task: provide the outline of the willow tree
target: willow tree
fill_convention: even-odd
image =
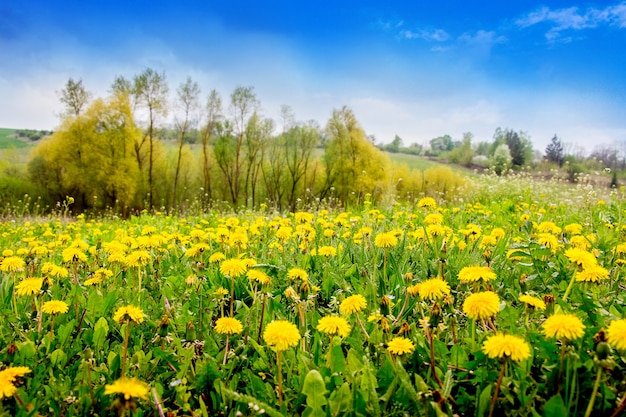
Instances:
[[[140,134],[134,123],[127,94],[117,94],[107,99],[96,99],[81,115],[63,118],[60,128],[36,147],[29,165],[29,170],[32,180],[55,192],[54,198],[62,198],[66,195],[72,196],[85,195],[90,197],[81,209],[93,207],[117,207],[123,210],[133,204],[136,191],[139,171],[133,152],[133,145],[139,140]]]
[[[342,204],[349,204],[354,201],[363,198],[366,193],[372,194],[376,198],[386,191],[389,161],[387,156],[380,151],[370,142],[351,109],[345,106],[339,110],[335,110],[326,127],[328,138],[326,142],[325,151],[323,159],[326,175],[325,183],[321,191],[321,198],[328,197],[333,189]]]

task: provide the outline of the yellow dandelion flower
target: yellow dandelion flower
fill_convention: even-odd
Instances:
[[[554,253],[561,247],[561,244],[556,236],[552,234],[548,233],[539,233],[537,236],[537,242],[542,245],[549,249]]]
[[[248,270],[247,275],[247,276],[251,281],[255,281],[261,284],[269,284],[270,282],[270,277],[264,271],[257,269],[251,269],[253,270]]]
[[[425,225],[436,224],[442,224],[444,220],[443,214],[439,213],[431,213],[426,216],[423,221]]]
[[[408,286],[407,289],[407,291],[410,295],[415,296],[419,294],[419,290],[421,285],[421,283],[416,283],[418,284]]]
[[[422,299],[437,300],[442,298],[446,295],[450,294],[450,288],[447,282],[440,278],[433,278],[422,282],[419,286],[418,293]]]
[[[564,227],[564,231],[569,234],[572,235],[579,235],[581,234],[583,229],[582,225],[581,225],[577,223],[572,223],[574,224],[569,224]]]
[[[367,303],[365,297],[359,294],[355,294],[346,298],[341,302],[340,307],[340,313],[343,315],[349,315],[358,313],[365,309]]]
[[[20,366],[18,367],[9,367],[1,371],[0,372],[0,400],[4,399],[2,398],[13,396],[17,390],[17,388],[15,384],[18,377],[21,377],[28,373],[33,372],[27,367]]]
[[[336,256],[337,252],[336,248],[331,246],[323,246],[318,249],[317,254],[320,256],[328,257],[332,257]]]
[[[316,328],[319,331],[328,334],[332,336],[337,335],[341,337],[347,337],[351,331],[351,327],[349,323],[343,317],[331,315],[332,316],[325,316],[320,319]]]
[[[430,197],[425,197],[421,199],[418,202],[417,206],[420,208],[433,209],[437,207],[437,203],[435,199]]]
[[[426,232],[429,236],[433,237],[442,236],[446,236],[449,230],[449,229],[439,224],[433,224],[426,227]]]
[[[397,237],[392,233],[388,232],[384,232],[376,235],[374,244],[378,247],[383,248],[389,248],[397,246],[398,242]]]
[[[523,339],[516,336],[504,334],[497,334],[488,337],[484,342],[482,348],[483,352],[490,358],[497,359],[508,357],[515,361],[519,361],[524,360],[530,357],[530,345]]]
[[[131,252],[126,256],[125,261],[125,265],[128,267],[140,267],[145,265],[151,260],[151,256],[149,252],[145,250],[136,250]]]
[[[215,296],[220,298],[225,296],[229,294],[229,291],[223,287],[218,287],[214,292],[214,294]]]
[[[128,305],[118,308],[113,317],[114,321],[119,324],[124,321],[128,320],[132,321],[137,324],[144,322],[145,315],[142,310],[138,307],[132,305]]]
[[[220,265],[220,272],[224,275],[233,278],[241,276],[246,273],[247,268],[245,263],[240,259],[234,258],[229,259],[225,259]]]
[[[42,307],[42,312],[49,314],[60,314],[68,312],[69,307],[67,303],[63,301],[56,300],[52,300],[44,303]]]
[[[21,296],[33,295],[38,294],[41,290],[43,283],[43,278],[26,278],[18,283],[15,288],[16,293]]]
[[[574,235],[576,236],[572,236],[569,242],[572,247],[580,249],[584,251],[588,251],[592,246],[591,244],[585,236],[581,235]]]
[[[549,317],[542,325],[544,335],[551,338],[574,340],[583,336],[585,327],[580,318],[572,314],[566,314],[558,313]]]
[[[209,257],[209,263],[218,263],[226,259],[226,255],[221,252],[216,252]]]
[[[62,256],[63,262],[67,263],[74,262],[87,262],[87,256],[84,251],[77,247],[72,246],[67,248],[62,251]]]
[[[304,281],[308,280],[308,275],[307,271],[301,268],[292,268],[288,270],[287,275],[291,280],[296,280],[298,279]]]
[[[99,268],[94,272],[94,276],[98,278],[104,279],[109,278],[113,276],[113,271],[110,270],[105,268]]]
[[[484,319],[491,317],[498,313],[500,310],[500,299],[498,295],[491,291],[487,291],[483,292],[475,293],[467,297],[463,304],[462,309],[467,316],[475,320]]]
[[[242,324],[238,319],[230,317],[222,317],[216,321],[215,329],[218,334],[225,334],[229,335],[242,333],[243,328]]]
[[[412,341],[406,338],[402,337],[395,337],[390,341],[388,342],[387,346],[387,350],[391,353],[395,355],[403,355],[408,353],[412,353],[415,349],[415,346]]]
[[[546,305],[544,301],[543,300],[536,297],[530,295],[524,294],[519,297],[519,301],[520,301],[533,308],[536,308],[540,310],[544,310],[546,309]]]
[[[481,280],[485,281],[485,282],[496,279],[497,277],[496,273],[492,271],[489,267],[476,265],[474,266],[468,266],[463,268],[459,271],[458,276],[459,280],[463,283],[474,282]]]
[[[132,398],[136,398],[147,399],[149,391],[149,386],[140,380],[133,378],[127,378],[123,377],[113,382],[115,383],[105,385],[105,395],[118,394],[123,395],[125,400],[128,400]]]
[[[564,253],[567,258],[573,263],[577,265],[583,269],[587,269],[593,266],[597,265],[597,258],[591,253],[581,249],[577,248],[568,248]]]
[[[275,320],[268,324],[265,329],[263,335],[264,342],[274,350],[278,352],[286,350],[297,345],[301,338],[298,328],[291,322],[284,320]]]
[[[576,277],[576,281],[583,282],[597,282],[609,279],[609,271],[603,267],[599,265],[595,265],[590,267],[589,267],[575,273]]]
[[[610,323],[607,329],[608,339],[608,343],[617,349],[622,351],[626,351],[626,319],[622,319],[618,320],[615,320]]]
[[[202,242],[193,245],[189,248],[186,251],[184,256],[187,258],[193,258],[197,256],[202,255],[206,250],[210,249],[210,246],[206,243]]]
[[[290,238],[293,232],[293,228],[288,226],[281,226],[276,232],[275,234],[276,238],[284,242]]]
[[[25,260],[18,256],[9,256],[4,258],[0,264],[0,271],[7,272],[13,272],[22,271],[25,267]]]
[[[98,284],[102,282],[103,280],[104,279],[100,276],[95,276],[86,280],[85,280],[84,284],[87,286],[93,286]]]

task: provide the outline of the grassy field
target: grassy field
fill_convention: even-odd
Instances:
[[[19,148],[24,148],[29,147],[29,144],[16,138],[15,135],[15,129],[4,128],[0,128],[0,149]]]

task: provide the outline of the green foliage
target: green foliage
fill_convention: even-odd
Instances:
[[[145,214],[122,221],[114,215],[14,219],[0,223],[0,310],[0,361],[4,367],[27,366],[32,371],[17,379],[16,394],[0,399],[0,412],[5,414],[114,415],[125,410],[127,415],[297,415],[324,416],[485,415],[494,403],[494,415],[582,415],[588,404],[595,415],[612,415],[624,396],[623,378],[626,362],[615,344],[600,360],[594,348],[599,332],[624,316],[626,297],[621,288],[626,197],[622,189],[602,197],[597,190],[580,187],[582,195],[549,183],[540,185],[522,177],[478,177],[456,203],[444,203],[439,194],[420,205],[399,203],[343,211],[339,209],[286,213],[267,211],[212,211],[199,215]],[[516,334],[530,345],[530,357],[519,361],[488,357],[482,343],[495,334]],[[557,310],[575,314],[586,325],[582,337],[559,341],[544,334],[543,322]],[[610,275],[593,283],[573,280],[580,270],[565,252],[580,244]],[[262,330],[278,318],[293,323],[302,339],[279,353],[269,347]],[[472,293],[493,290],[502,301],[493,317],[475,321],[468,317],[463,304]],[[146,398],[125,399],[119,394],[105,394],[105,387],[126,375],[150,384]],[[494,279],[460,282],[461,269],[474,265],[486,266],[497,275]],[[231,278],[213,256],[219,252],[230,260],[246,260],[245,273]],[[342,316],[350,326],[344,336],[319,327],[321,317]],[[451,293],[431,296],[421,293],[429,279],[441,276]],[[365,297],[364,310],[342,315],[342,302],[354,294]],[[215,325],[225,315],[240,321],[242,331],[224,335]],[[49,278],[39,291],[21,293],[17,286],[28,277]],[[142,310],[144,320],[115,319],[118,308],[132,305]],[[524,293],[547,299],[547,310],[529,308],[519,298]],[[56,314],[44,312],[41,307],[51,300],[66,301],[69,311]],[[590,401],[598,368],[607,366],[595,402]],[[390,348],[395,337],[405,337],[412,347],[402,353]],[[377,236],[392,233],[399,242],[383,248]],[[268,273],[269,282],[261,283],[245,274],[251,271]],[[293,267],[306,270],[307,280],[288,277]],[[436,167],[423,178],[453,176]],[[9,268],[13,255],[24,261],[23,267]],[[322,255],[324,246],[336,249],[335,255]],[[227,308],[233,296],[233,314]],[[75,250],[83,256],[67,256]]]
[[[350,109],[345,107],[340,110],[335,110],[326,128],[329,134],[323,160],[326,176],[325,183],[321,193],[322,197],[327,197],[332,191],[342,203],[349,203],[362,200],[365,194],[373,195],[376,199],[380,197],[389,176],[388,159],[385,155],[366,139],[364,132]]]

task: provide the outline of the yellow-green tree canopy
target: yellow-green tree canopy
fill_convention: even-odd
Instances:
[[[324,158],[324,164],[326,171],[326,183],[321,197],[328,195],[333,187],[337,196],[341,202],[346,203],[362,198],[367,193],[371,194],[376,198],[386,191],[389,174],[389,158],[366,139],[365,133],[351,110],[344,106],[341,110],[335,110],[326,127],[328,136]]]
[[[70,115],[64,118],[58,130],[50,137],[42,142],[35,148],[29,167],[31,178],[36,182],[55,192],[61,200],[66,195],[78,196],[76,203],[80,208],[95,207],[126,207],[132,204],[135,196],[140,178],[138,164],[133,149],[140,137],[140,133],[134,123],[127,94],[118,93],[106,99],[96,99],[81,115]]]

